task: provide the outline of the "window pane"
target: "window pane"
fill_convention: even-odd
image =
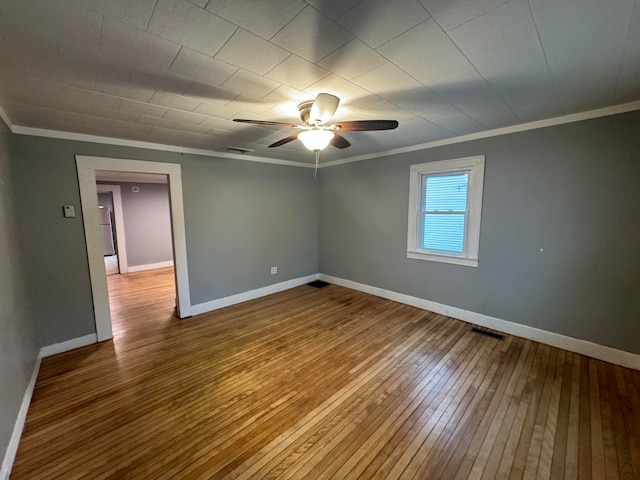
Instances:
[[[422,243],[421,248],[426,249],[462,253],[464,245],[464,236],[465,214],[423,214]]]
[[[467,173],[454,173],[456,174],[437,175],[425,177],[423,184],[424,192],[424,197],[423,211],[466,211],[468,175]]]

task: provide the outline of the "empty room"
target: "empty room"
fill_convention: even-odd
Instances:
[[[0,0],[0,427],[1,479],[640,479],[640,4],[638,0],[134,0]]]

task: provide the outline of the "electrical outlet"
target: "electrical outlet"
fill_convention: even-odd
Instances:
[[[277,274],[277,266],[273,266],[275,267],[271,267],[271,274]]]

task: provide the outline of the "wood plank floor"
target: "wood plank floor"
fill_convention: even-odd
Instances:
[[[512,336],[499,340],[471,332],[470,324],[333,285],[321,289],[305,286],[181,321],[174,316],[172,269],[110,276],[115,340],[44,359],[12,474],[12,479],[168,479],[172,478],[285,479],[534,479],[640,479],[640,373]]]

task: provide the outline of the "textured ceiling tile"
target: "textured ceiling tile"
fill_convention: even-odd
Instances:
[[[436,120],[432,120],[433,123],[452,132],[457,135],[464,135],[477,132],[483,130],[483,126],[471,118],[460,112],[458,112],[450,116],[442,117]]]
[[[561,111],[555,92],[555,88],[544,59],[535,62],[523,63],[516,63],[503,70],[483,76],[491,86],[518,115],[522,120],[531,119],[534,110],[539,111],[546,110],[552,115],[560,115]],[[532,108],[533,104],[538,104],[541,108]],[[524,111],[524,117],[519,114]]]
[[[263,97],[264,101],[275,103],[279,105],[285,103],[289,103],[292,105],[296,105],[303,101],[309,100],[312,96],[307,92],[295,89],[285,85],[282,85],[267,95]],[[293,112],[297,117],[297,108],[293,108]]]
[[[597,2],[598,8],[585,8],[588,2],[554,2],[535,12],[534,16],[545,52],[551,68],[561,70],[567,62],[573,65],[596,69],[601,65],[606,65],[616,61],[621,61],[622,51],[625,45],[633,4],[632,0],[613,0],[609,2]]]
[[[48,43],[58,51],[73,47],[96,51],[98,47],[102,18],[100,14],[65,0],[49,0],[45,2],[28,1],[5,1],[1,4],[3,29],[13,30],[12,35],[37,38]]]
[[[239,69],[234,66],[191,49],[183,47],[169,69],[171,71],[177,74],[192,78],[199,79],[211,85],[221,85]]]
[[[103,22],[100,49],[111,55],[120,55],[126,60],[137,62],[141,64],[163,69],[168,68],[180,49],[179,45],[154,35],[139,30],[117,21],[105,18]]]
[[[200,124],[207,127],[225,131],[230,130],[236,128],[241,124],[227,120],[219,118],[213,117],[208,117]]]
[[[84,104],[101,108],[105,108],[118,109],[121,99],[117,97],[102,94],[90,91],[78,89],[73,87],[64,87],[64,98],[71,102]]]
[[[192,78],[186,77],[166,70],[153,68],[145,66],[137,66],[127,82],[141,88],[159,90],[179,95],[185,92],[193,82]]]
[[[236,29],[236,26],[210,13],[183,0],[158,0],[149,26],[148,31],[162,37],[212,56],[217,52],[231,36]]]
[[[239,70],[222,85],[222,87],[242,94],[259,98],[263,97],[280,86],[278,82],[268,79],[247,71]]]
[[[312,84],[318,81],[329,74],[329,71],[303,59],[295,55],[291,55],[266,74],[267,77],[281,83],[297,89],[303,89]]]
[[[346,13],[362,0],[306,0],[306,2],[333,20],[336,20]]]
[[[189,123],[177,123],[173,128],[184,131],[201,134],[206,134],[211,128],[197,124]]]
[[[272,69],[290,55],[288,52],[257,36],[242,29],[238,29],[221,49],[216,56],[217,59],[255,73],[260,74],[264,74]]]
[[[191,3],[199,7],[204,8],[206,7],[209,2],[209,0],[187,0]]]
[[[338,23],[369,46],[376,48],[427,19],[431,16],[426,11],[416,0],[395,0],[391,2],[387,0],[370,0],[360,3],[339,19]]]
[[[366,97],[371,97],[371,93],[355,84],[336,75],[332,74],[307,88],[306,91],[310,93],[314,96],[320,93],[330,93],[337,96],[341,99],[341,102],[347,102]],[[380,102],[378,98],[374,103]]]
[[[164,92],[156,91],[150,100],[151,103],[177,109],[188,111],[192,111],[203,102],[202,101]]]
[[[207,10],[265,39],[270,39],[305,7],[305,3],[298,0],[272,0],[266,1],[238,0],[216,0],[208,3]]]
[[[162,117],[169,109],[166,107],[140,102],[130,100],[126,99],[123,99],[119,107],[120,110],[140,115],[150,116],[157,117]]]
[[[159,118],[152,116],[141,115],[137,118],[136,122],[141,123],[152,126],[158,126],[166,128],[173,128],[178,122],[174,120],[168,120],[163,118]]]
[[[365,44],[358,39],[354,39],[318,62],[319,65],[347,79],[352,79],[383,64],[387,63],[386,59],[370,47]]]
[[[185,93],[185,96],[200,100],[204,102],[224,105],[238,96],[238,93],[227,90],[219,87],[196,81],[189,88]]]
[[[240,112],[234,109],[225,107],[221,105],[211,104],[207,103],[203,103],[194,110],[195,113],[198,113],[203,115],[225,119],[230,119],[235,116]]]
[[[76,4],[81,5],[113,19],[126,23],[142,30],[146,30],[152,15],[156,0],[137,0],[133,1],[129,0],[71,0]]]
[[[130,99],[145,102],[149,100],[155,91],[155,89],[143,86],[139,86],[126,82],[122,82],[111,79],[96,78],[95,90],[99,92],[128,99]]]
[[[539,42],[536,27],[527,0],[512,0],[495,9],[460,26],[449,31],[449,35],[464,54],[482,74],[486,74],[509,67],[514,64],[532,61],[544,61],[544,55]]]
[[[188,123],[199,124],[203,122],[206,118],[206,116],[195,113],[178,110],[170,109],[162,118],[169,120],[173,120],[184,123]]]
[[[353,38],[351,34],[327,17],[309,5],[278,33],[272,39],[273,43],[314,63],[346,43]]]
[[[380,66],[352,79],[354,83],[369,91],[386,98],[398,92],[403,92],[420,91],[424,88],[420,83],[405,72],[390,62],[386,62]]]
[[[241,95],[240,96],[228,103],[226,107],[239,110],[244,112],[248,112],[256,114],[260,114],[274,107],[274,104],[263,100]]]
[[[6,73],[0,73],[0,90],[10,91],[13,94],[22,93],[30,95],[36,95],[55,98],[60,98],[64,95],[62,85],[17,74],[4,72]]]
[[[434,20],[430,19],[406,32],[382,46],[377,50],[390,61],[415,77],[416,72],[427,75],[430,67],[430,59],[439,55],[447,55],[457,50],[456,46]]]
[[[445,0],[418,0],[425,6],[429,12],[437,21],[441,25],[443,29],[447,31],[491,10],[503,4],[509,0],[459,0],[455,1]]]

